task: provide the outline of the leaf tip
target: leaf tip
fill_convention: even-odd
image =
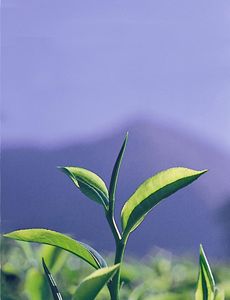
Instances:
[[[200,244],[199,249],[199,251],[200,259],[205,258],[206,258],[203,246],[204,245]]]
[[[125,136],[124,143],[125,147],[126,147],[128,140],[129,136],[129,132],[127,131]]]
[[[11,238],[11,236],[12,232],[8,232],[10,233],[4,233],[2,236],[6,238]]]
[[[48,269],[46,264],[45,261],[44,257],[42,257],[42,265],[44,269],[44,271],[47,271]]]
[[[200,251],[203,251],[203,246],[200,242],[200,247],[199,245]]]
[[[202,175],[203,174],[208,172],[210,170],[208,169],[203,169],[205,170],[201,170]]]
[[[44,270],[46,268],[46,264],[43,256],[42,259],[42,263]]]
[[[65,168],[67,167],[61,166],[57,166],[56,168],[61,172],[67,174],[68,172],[69,171]]]
[[[66,168],[67,167],[61,166],[56,166],[56,168],[62,172],[65,172]]]
[[[196,171],[197,175],[197,177],[199,177],[208,172],[210,170],[206,169],[202,169],[204,170]]]
[[[62,166],[57,166],[57,169],[61,171],[63,173],[70,177],[72,176],[72,174],[70,170],[69,171],[70,167]]]

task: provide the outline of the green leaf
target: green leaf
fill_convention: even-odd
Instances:
[[[126,236],[140,224],[143,220],[148,212],[160,202],[160,201],[174,193],[178,190],[186,186],[191,183],[208,170],[197,171],[185,168],[179,167],[177,168],[172,168],[161,172],[150,178],[143,183],[135,192],[129,199],[125,204],[122,210],[121,215],[122,221],[122,225],[124,236]]]
[[[63,299],[59,291],[55,281],[53,277],[45,263],[44,259],[42,257],[42,262],[45,274],[48,282],[50,286],[51,292],[52,290],[53,298],[55,300],[61,300]]]
[[[99,176],[92,172],[88,170],[78,167],[57,167],[66,174],[81,191],[84,194],[89,198],[94,201],[100,204],[101,204],[106,208],[108,205],[109,201],[108,199],[109,197],[107,188],[104,182]]]
[[[97,262],[101,269],[102,268],[107,267],[107,263],[103,257],[93,248],[90,246],[86,244],[81,242],[82,245],[86,248],[87,248],[94,258],[96,262]]]
[[[121,148],[115,163],[112,174],[109,189],[109,194],[110,208],[113,209],[115,199],[115,195],[117,184],[118,177],[119,173],[119,171],[123,157],[127,143],[128,139],[128,133],[127,133]]]
[[[215,283],[209,264],[204,252],[202,245],[200,247],[200,259],[199,264],[200,262],[200,268],[196,293],[195,298],[195,300],[214,300],[215,292]]]
[[[73,300],[94,300],[97,295],[107,282],[111,279],[118,269],[119,268],[119,264],[111,267],[102,268],[102,269],[96,271],[82,281],[78,287],[73,297]]]
[[[51,245],[51,246],[55,246],[65,250],[79,257],[97,269],[101,267],[100,266],[98,260],[95,260],[94,255],[81,243],[61,233],[45,229],[27,229],[23,230],[19,230],[4,235],[4,237],[27,242],[32,242]]]

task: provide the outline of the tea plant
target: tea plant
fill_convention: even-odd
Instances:
[[[94,299],[102,286],[107,283],[111,300],[119,300],[121,284],[120,274],[125,250],[130,234],[140,225],[150,211],[160,202],[180,189],[188,185],[205,173],[207,170],[198,171],[181,167],[171,168],[158,173],[141,184],[124,205],[121,212],[121,230],[118,226],[114,216],[117,182],[121,164],[127,143],[128,138],[127,134],[121,148],[114,166],[110,182],[109,189],[107,189],[105,182],[97,175],[91,171],[78,167],[59,167],[73,182],[78,189],[90,199],[101,205],[103,209],[115,241],[116,248],[115,253],[114,266],[108,267],[104,258],[94,249],[88,245],[75,240],[63,234],[53,231],[45,229],[30,229],[20,230],[5,234],[5,237],[11,238],[16,240],[46,244],[58,247],[74,254],[98,270],[86,278],[76,291],[75,295],[73,299]],[[44,261],[43,263],[46,274],[52,287],[52,278]],[[53,294],[56,294],[57,299],[61,299],[60,294],[53,285]],[[84,297],[80,298],[83,292]]]

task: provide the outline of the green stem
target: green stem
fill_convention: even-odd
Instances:
[[[120,288],[120,279],[121,269],[121,265],[123,261],[124,253],[126,244],[127,243],[122,241],[124,240],[120,240],[119,244],[117,245],[116,252],[115,260],[114,264],[120,264],[120,266],[118,270],[114,276],[112,280],[110,293],[111,297],[111,300],[119,300]]]
[[[120,264],[118,271],[116,273],[112,279],[108,284],[109,293],[110,293],[111,300],[119,300],[120,288],[120,282],[121,266],[123,259],[127,238],[123,238],[120,233],[115,220],[114,215],[114,204],[115,200],[113,195],[110,200],[110,204],[108,208],[108,210],[106,210],[106,217],[114,237],[116,245],[116,252],[114,264]]]
[[[110,227],[116,243],[116,247],[118,245],[120,240],[121,240],[121,235],[117,227],[113,214],[109,211],[106,212],[106,217]]]
[[[121,235],[118,229],[115,221],[114,216],[113,210],[108,210],[106,213],[106,217],[114,237],[116,244],[116,252],[114,264],[120,264],[120,266],[117,272],[114,276],[112,280],[108,283],[108,287],[110,294],[111,300],[119,300],[120,286],[120,282],[121,264],[123,260],[124,253],[126,244],[126,240],[122,239]]]

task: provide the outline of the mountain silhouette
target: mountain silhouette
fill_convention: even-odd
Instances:
[[[2,231],[6,232],[23,228],[48,228],[73,235],[76,239],[89,242],[96,248],[110,251],[114,248],[114,243],[104,216],[103,207],[85,197],[79,191],[65,175],[58,170],[55,166],[79,166],[90,169],[102,177],[108,185],[113,166],[127,129],[129,133],[129,139],[127,148],[121,168],[118,184],[116,208],[116,214],[117,220],[123,204],[143,181],[160,170],[176,166],[182,166],[199,170],[208,168],[209,172],[200,178],[191,185],[165,200],[152,211],[141,225],[130,237],[128,249],[129,253],[140,255],[147,253],[155,246],[164,248],[177,253],[197,253],[199,245],[202,242],[209,255],[217,257],[229,257],[229,246],[226,242],[226,233],[219,221],[217,213],[222,206],[226,205],[227,196],[230,195],[229,176],[230,157],[201,140],[187,133],[145,121],[136,121],[124,125],[103,137],[92,142],[79,142],[61,147],[52,148],[40,147],[3,147],[2,152]]]

